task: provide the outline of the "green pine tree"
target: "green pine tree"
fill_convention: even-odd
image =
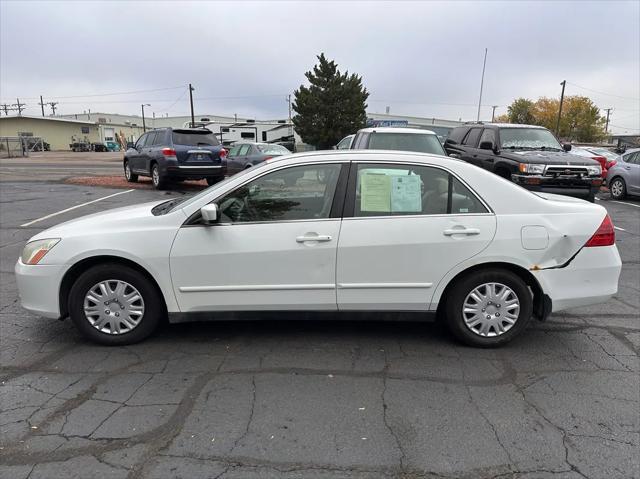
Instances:
[[[322,52],[318,57],[319,63],[313,67],[313,71],[306,72],[305,75],[310,84],[309,88],[302,85],[294,93],[294,101],[292,107],[296,114],[292,119],[296,131],[305,143],[313,145],[320,149],[329,149],[340,141],[344,137],[355,132],[366,125],[366,101],[369,94],[362,84],[362,78],[355,74],[341,73],[334,61],[328,61]]]

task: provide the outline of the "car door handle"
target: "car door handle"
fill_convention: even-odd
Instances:
[[[480,234],[480,230],[476,228],[450,228],[452,229],[447,229],[442,232],[446,236],[450,236],[458,234],[471,235],[475,235]]]
[[[332,240],[332,237],[329,235],[303,235],[301,236],[297,236],[296,238],[296,242],[301,243],[314,241],[317,242],[327,242]]]
[[[627,170],[630,170],[632,168],[629,166],[625,166],[626,171]]]

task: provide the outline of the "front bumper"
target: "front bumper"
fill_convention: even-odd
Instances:
[[[25,265],[19,259],[14,270],[22,307],[30,312],[44,317],[57,319],[61,316],[60,312],[59,295],[60,284],[65,268],[63,265]]]
[[[521,186],[531,191],[541,192],[565,195],[583,198],[587,198],[597,193],[602,183],[602,177],[588,177],[584,178],[572,177],[555,177],[539,175],[530,175],[512,174],[512,181]]]
[[[563,268],[536,270],[531,271],[538,280],[543,290],[551,299],[553,312],[575,307],[584,306],[605,302],[617,292],[622,263],[616,245],[600,247],[584,247],[567,266]]]

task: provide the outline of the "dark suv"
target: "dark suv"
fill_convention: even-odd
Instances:
[[[151,176],[155,189],[164,189],[169,181],[178,181],[188,179],[198,180],[205,178],[209,186],[223,179],[226,173],[226,151],[215,136],[210,130],[202,128],[194,129],[183,129],[163,128],[144,133],[137,141],[134,146],[126,151],[123,165],[126,179],[130,182],[136,182],[139,176]]]
[[[495,173],[533,191],[561,194],[583,198],[593,202],[602,183],[600,166],[597,161],[569,153],[572,145],[561,145],[550,131],[542,127],[529,125],[484,123],[478,122],[457,127],[452,130],[445,142],[444,146],[449,156],[459,158]]]

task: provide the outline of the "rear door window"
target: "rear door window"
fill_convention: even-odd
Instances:
[[[181,130],[173,130],[172,135],[173,145],[198,146],[218,146],[220,143],[213,133],[208,130],[199,131]]]
[[[248,155],[251,146],[247,144],[244,144],[243,146],[242,144],[237,154],[239,156],[244,156]]]
[[[161,146],[165,144],[165,130],[158,130],[154,139],[153,144],[155,146]]]
[[[448,172],[439,168],[425,166],[392,164],[381,165],[377,164],[358,164],[355,189],[353,214],[357,217],[419,215],[468,214],[488,213],[487,209],[477,197],[460,181]]]

